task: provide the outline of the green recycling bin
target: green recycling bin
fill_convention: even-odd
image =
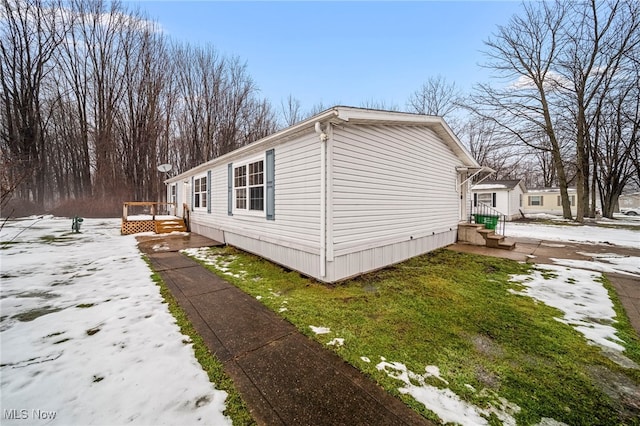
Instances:
[[[498,222],[499,217],[494,215],[490,215],[474,214],[476,224],[484,224],[486,229],[495,230]]]

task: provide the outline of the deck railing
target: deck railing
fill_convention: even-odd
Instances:
[[[123,203],[123,212],[122,217],[123,221],[126,221],[131,212],[129,208],[132,207],[132,210],[136,210],[134,214],[147,214],[152,216],[151,220],[155,220],[155,216],[160,214],[173,215],[175,216],[176,212],[176,203],[164,202],[151,202],[131,201]]]
[[[469,222],[472,223],[483,224],[488,229],[493,229],[497,235],[505,236],[506,215],[502,214],[501,212],[485,203],[478,202],[476,206],[473,205],[473,201],[471,201],[470,215]]]

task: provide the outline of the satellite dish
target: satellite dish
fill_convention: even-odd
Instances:
[[[158,171],[165,173],[169,172],[172,169],[172,165],[170,164],[162,164],[157,167]]]

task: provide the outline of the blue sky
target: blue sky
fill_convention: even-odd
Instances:
[[[238,56],[247,63],[248,70],[263,95],[277,107],[290,94],[301,101],[303,112],[321,102],[327,107],[337,104],[359,106],[367,101],[404,107],[409,96],[431,76],[442,75],[465,91],[470,90],[474,83],[487,80],[488,72],[477,65],[485,60],[481,53],[483,43],[499,25],[507,24],[511,16],[521,10],[521,3],[514,1],[343,2],[339,1],[310,2],[182,1],[129,1],[129,5],[136,6],[161,25],[165,33],[175,40],[185,41],[198,45],[211,44],[222,54]]]

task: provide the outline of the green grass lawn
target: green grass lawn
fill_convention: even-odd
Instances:
[[[229,247],[207,249],[208,267],[291,322],[303,333],[325,345],[335,338],[344,338],[344,345],[326,346],[426,417],[438,422],[438,417],[414,398],[398,390],[405,384],[375,367],[383,360],[405,364],[409,371],[424,374],[426,366],[437,366],[444,381],[433,377],[419,378],[432,386],[451,389],[462,400],[481,408],[496,405],[501,397],[521,408],[512,414],[519,424],[536,424],[543,418],[550,418],[572,425],[600,424],[604,425],[639,424],[640,404],[621,388],[640,389],[640,372],[619,366],[604,356],[599,348],[588,344],[580,333],[553,319],[560,315],[558,311],[530,298],[512,294],[508,290],[521,288],[519,284],[508,282],[512,274],[526,274],[531,266],[508,260],[439,250],[334,286],[319,283],[257,257]],[[625,355],[640,364],[640,344],[609,286],[619,316],[618,335],[627,340]],[[329,327],[331,333],[315,334],[309,326]],[[489,419],[491,424],[501,424],[493,413]],[[410,383],[419,384],[414,376]]]

